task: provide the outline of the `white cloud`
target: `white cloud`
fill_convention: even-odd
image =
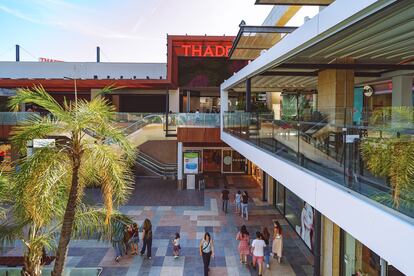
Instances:
[[[30,16],[15,9],[13,9],[3,5],[0,5],[0,11],[2,11],[13,16],[26,21],[33,23],[41,24],[41,21],[37,20],[34,18]]]

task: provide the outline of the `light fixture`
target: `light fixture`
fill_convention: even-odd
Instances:
[[[364,96],[369,97],[373,95],[374,94],[374,90],[371,86],[367,85],[363,87],[363,90]]]

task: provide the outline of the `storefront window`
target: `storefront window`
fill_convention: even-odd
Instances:
[[[223,150],[223,172],[231,172],[232,170],[232,151],[230,150]]]
[[[241,154],[236,151],[232,151],[232,172],[245,172],[245,168],[246,160]]]
[[[380,257],[364,245],[347,233],[343,231],[343,267],[342,271],[344,276],[370,276],[381,275]]]
[[[261,186],[263,185],[262,180],[262,173],[261,168],[254,164],[255,163],[250,162],[251,166],[251,174],[254,180],[255,179]]]
[[[284,214],[285,198],[285,190],[284,186],[279,183],[278,181],[274,180],[274,191],[275,195],[274,202],[277,209],[283,214]]]
[[[222,161],[221,153],[221,149],[204,149],[203,152],[203,171],[206,172],[221,172],[221,159]]]
[[[297,196],[287,189],[285,189],[286,195],[286,204],[285,209],[286,213],[285,216],[288,221],[296,231],[308,247],[313,251],[314,243],[314,211],[312,207]]]

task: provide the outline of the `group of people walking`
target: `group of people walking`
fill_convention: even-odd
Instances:
[[[258,267],[259,276],[263,274],[264,264],[269,270],[270,266],[270,257],[273,256],[280,263],[282,258],[283,240],[282,229],[278,221],[274,221],[273,234],[272,237],[267,227],[263,227],[262,231],[255,232],[255,238],[251,242],[251,237],[245,225],[242,225],[236,237],[239,242],[238,248],[241,264],[248,264],[248,259],[251,255],[251,263],[254,268]],[[115,261],[118,262],[123,255],[128,255],[129,249],[132,255],[138,255],[138,251],[142,257],[146,253],[148,259],[151,259],[151,251],[153,235],[151,222],[147,217],[140,228],[135,222],[131,225],[125,225],[117,221],[112,224],[112,241],[115,252]],[[199,252],[204,264],[204,275],[208,276],[210,261],[214,256],[214,242],[209,232],[205,232],[199,244]],[[247,191],[238,191],[234,196],[236,213],[246,220],[248,220],[248,208],[249,196]],[[173,254],[174,258],[179,258],[181,249],[179,233],[175,233],[175,235],[172,239]],[[228,213],[228,203],[230,199],[230,193],[226,186],[221,194],[223,212]],[[142,232],[142,246],[139,252],[140,232]]]
[[[146,252],[148,259],[151,259],[152,235],[152,225],[150,219],[145,219],[141,227],[138,227],[137,223],[133,223],[132,225],[125,225],[122,223],[117,221],[113,223],[112,228],[112,243],[115,250],[115,261],[118,262],[123,255],[128,255],[128,251],[130,250],[132,255],[138,255],[140,238],[138,233],[142,232],[142,247],[139,255],[143,256]]]
[[[132,225],[125,225],[117,221],[113,223],[112,227],[112,243],[115,250],[115,261],[118,262],[123,255],[128,255],[128,251],[130,250],[132,255],[138,255],[139,249],[139,244],[140,238],[139,233],[142,232],[142,246],[140,252],[141,257],[146,254],[148,259],[151,259],[152,251],[151,253],[153,236],[152,229],[152,225],[151,221],[147,217],[144,221],[141,227],[138,227],[137,223],[133,223]],[[180,234],[176,232],[174,238],[172,239],[173,251],[174,258],[178,258],[181,249],[180,242]]]
[[[241,215],[241,217],[247,220],[248,220],[248,207],[249,197],[247,191],[245,191],[241,192],[240,189],[234,196],[234,201],[236,208],[236,213],[240,215]],[[222,210],[226,215],[228,212],[228,202],[230,198],[230,192],[226,186],[225,185],[224,191],[223,189],[221,193],[222,203]]]
[[[255,269],[258,266],[259,275],[262,275],[264,263],[269,270],[270,266],[270,256],[273,256],[279,263],[281,262],[283,246],[283,238],[281,224],[275,220],[273,230],[273,240],[267,227],[263,227],[262,231],[260,233],[259,231],[255,233],[255,239],[250,243],[251,238],[246,226],[244,224],[240,229],[235,239],[239,241],[238,249],[240,257],[240,264],[248,264],[248,256],[252,255],[252,265]]]

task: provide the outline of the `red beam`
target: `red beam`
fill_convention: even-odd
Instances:
[[[83,80],[85,79],[80,79],[76,81],[78,91],[79,90],[83,90],[98,89],[103,88],[110,85],[117,87],[129,88],[134,89],[144,89],[153,90],[166,89],[172,87],[168,80],[152,80],[154,79],[146,80],[133,80],[103,79],[99,80],[93,79]],[[35,85],[42,85],[46,90],[65,91],[73,91],[74,87],[74,80],[58,79],[0,79],[0,87],[5,88],[21,88],[32,87]]]

